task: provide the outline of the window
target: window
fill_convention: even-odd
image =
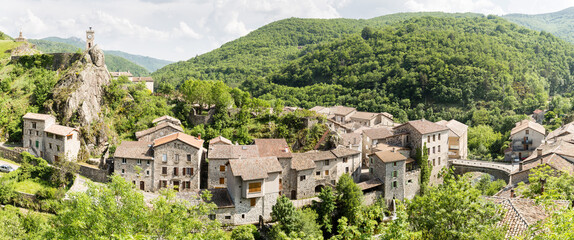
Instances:
[[[432,148],[432,152],[434,155],[435,151],[435,147]]]
[[[349,167],[346,167],[345,170],[346,173],[349,173]]]
[[[427,142],[430,142],[430,136],[431,135],[427,136]]]
[[[406,182],[409,184],[412,183],[412,179],[410,179]]]
[[[191,189],[190,181],[186,181],[185,183],[184,181],[184,185],[186,189]]]
[[[325,176],[328,176],[329,174],[329,170],[325,170]]]
[[[210,220],[215,220],[216,219],[216,215],[214,214],[209,214],[208,216]]]
[[[121,163],[124,164],[128,163],[126,162],[128,161],[124,158],[123,157]]]
[[[228,220],[231,219],[231,216],[225,216],[224,218]]]
[[[398,174],[396,170],[392,172],[392,177],[395,177],[396,178]]]
[[[163,175],[167,175],[167,167],[162,167],[162,173]]]
[[[316,174],[316,176],[320,176],[320,171],[317,171]]]
[[[526,133],[527,134],[529,134],[529,130],[527,128]]]
[[[397,186],[397,181],[393,181],[392,186],[393,188],[397,188],[398,184]]]
[[[56,145],[57,149],[57,151],[60,151],[60,146],[58,145]]]
[[[167,186],[167,180],[164,180],[160,181],[160,188],[166,188]]]
[[[37,149],[38,147],[39,149],[39,141],[36,141],[36,145],[35,143]]]
[[[224,166],[226,165],[220,165],[219,170],[221,171],[219,172],[224,172],[226,167]]]
[[[370,157],[370,163],[373,164],[373,157]]]
[[[52,149],[52,143],[49,143],[49,148]]]
[[[122,169],[121,172],[123,175],[125,173],[125,169]]]
[[[72,140],[73,134],[72,135],[68,135],[67,138],[67,140]]]
[[[147,161],[147,165],[150,165],[150,161],[148,159]]]
[[[257,201],[257,199],[256,198],[252,198],[251,200],[250,198],[250,206],[252,206],[252,207],[256,205]]]
[[[146,172],[146,176],[149,176],[150,175],[150,171],[148,169]]]
[[[329,160],[325,160],[325,165],[329,165]]]
[[[428,153],[432,152],[430,150],[432,149],[428,148],[427,149],[427,153]]]
[[[177,163],[179,162],[179,154],[175,154],[174,160],[176,164]]]
[[[347,163],[348,162],[348,158],[346,157],[343,158],[343,163]]]
[[[433,160],[432,163],[433,161],[433,166],[435,166],[435,159],[433,159]]]
[[[397,162],[393,162],[393,166],[397,166]]]
[[[191,161],[191,154],[187,154],[187,161]]]
[[[441,157],[439,157],[438,160],[438,165],[441,165]]]
[[[188,168],[188,175],[191,175],[189,176],[193,175],[194,169],[192,168]]]
[[[373,174],[373,168],[369,168],[369,173],[372,174]]]
[[[433,143],[435,140],[435,135],[433,133]]]
[[[37,125],[36,122],[32,122],[32,128],[35,129],[36,129]]]
[[[440,144],[438,147],[438,151],[440,154],[441,151]]]
[[[301,181],[305,180],[306,176],[304,175],[300,176],[299,177],[299,181]]]
[[[173,171],[173,175],[176,176],[180,175],[178,174],[179,172],[177,167],[174,167]]]
[[[219,178],[219,184],[225,184],[225,178]]]
[[[261,187],[262,183],[260,182],[256,182],[254,183],[249,183],[248,188],[249,186],[248,193],[256,193],[261,192]]]
[[[165,162],[163,163],[167,162],[167,154],[162,154],[162,162]]]
[[[32,140],[29,140],[29,146],[32,146]]]
[[[439,142],[441,138],[441,134],[439,132],[438,137]]]
[[[137,165],[141,165],[142,164],[142,160],[138,159],[137,161]]]

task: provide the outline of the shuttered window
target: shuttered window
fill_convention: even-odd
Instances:
[[[254,193],[261,192],[261,187],[262,183],[260,182],[257,182],[253,183],[249,183],[249,188],[248,192],[250,193]]]
[[[220,165],[220,172],[224,172],[225,170],[225,165]]]
[[[225,184],[225,178],[219,178],[219,184]]]

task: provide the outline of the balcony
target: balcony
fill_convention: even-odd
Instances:
[[[457,145],[449,145],[449,150],[459,150],[459,146]]]
[[[532,144],[532,139],[514,139],[513,142],[520,142],[522,144]]]

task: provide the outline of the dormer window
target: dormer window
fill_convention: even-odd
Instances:
[[[37,128],[37,123],[36,122],[32,122],[32,128],[35,129]]]

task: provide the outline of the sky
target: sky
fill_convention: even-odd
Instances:
[[[95,43],[105,50],[120,50],[125,52],[173,61],[185,60],[210,51],[229,41],[239,38],[258,28],[274,21],[292,17],[307,18],[342,18],[365,19],[400,12],[440,11],[445,12],[471,12],[500,15],[512,13],[534,14],[554,12],[574,6],[573,0],[0,0],[0,31],[16,38],[21,29],[26,38],[37,39],[54,36],[65,38],[74,37],[85,39],[85,31],[92,26],[95,32]]]

